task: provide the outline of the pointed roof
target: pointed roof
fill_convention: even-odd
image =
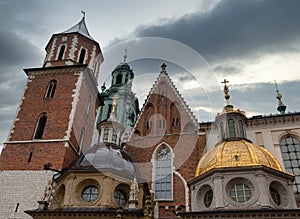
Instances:
[[[61,32],[61,34],[70,33],[79,33],[84,36],[94,41],[95,41],[90,35],[85,22],[85,16],[83,16],[81,20],[82,21],[80,21],[75,25],[69,29],[63,32]]]
[[[185,101],[182,96],[177,89],[171,79],[166,70],[167,65],[164,62],[161,66],[161,71],[159,75],[151,89],[145,101],[141,110],[141,112],[132,130],[133,131],[135,130],[138,124],[141,117],[143,117],[145,107],[149,102],[150,96],[154,93],[156,88],[159,84],[161,81],[165,81],[169,85],[171,89],[174,93],[178,101],[182,106],[185,110],[191,120],[195,125],[195,126],[199,128],[199,124],[195,116]]]

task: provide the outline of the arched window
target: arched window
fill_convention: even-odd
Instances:
[[[220,124],[220,130],[221,140],[224,140],[225,138],[224,124],[222,121]]]
[[[300,143],[299,139],[296,138],[291,136],[287,136],[280,141],[280,146],[284,163],[285,169],[287,172],[295,175],[295,179],[293,188],[295,193],[300,194],[300,170],[299,166],[300,160]]]
[[[42,139],[43,133],[44,133],[44,129],[46,124],[47,119],[47,115],[46,113],[42,113],[39,117],[38,121],[37,122],[36,129],[35,127],[35,132],[33,136],[35,136],[32,138],[37,139]]]
[[[113,129],[112,138],[112,143],[116,144],[117,141],[118,131],[117,129]]]
[[[108,142],[109,130],[109,128],[107,127],[104,128],[103,138],[103,142]]]
[[[79,63],[82,64],[84,63],[84,59],[86,54],[86,50],[85,49],[81,49],[79,60]]]
[[[155,199],[158,200],[171,200],[172,198],[172,157],[171,152],[169,148],[165,146],[164,146],[159,149],[159,150],[156,156],[156,161],[155,165],[156,169],[155,170]]]
[[[243,124],[241,120],[239,120],[238,123],[239,133],[239,137],[244,138],[244,131]]]
[[[118,74],[116,80],[116,84],[121,84],[122,82],[122,74]]]
[[[235,123],[233,119],[229,119],[228,121],[229,135],[230,138],[235,137],[236,137],[235,127]]]
[[[80,154],[83,144],[85,132],[85,130],[84,126],[81,130],[81,132],[79,142],[79,152]]]
[[[58,56],[58,60],[62,60],[65,50],[65,45],[63,45],[60,47],[60,51]]]
[[[125,77],[125,83],[129,82],[128,81],[128,76],[130,75],[126,74]]]
[[[57,81],[55,80],[51,80],[48,84],[45,95],[45,98],[51,98],[55,95],[54,94],[56,88],[56,85]]]

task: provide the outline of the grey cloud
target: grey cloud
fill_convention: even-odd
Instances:
[[[281,0],[245,0],[241,1],[231,0],[223,0],[214,8],[210,12],[203,14],[196,13],[182,17],[181,19],[160,25],[144,26],[137,29],[135,34],[140,37],[163,37],[173,39],[185,43],[197,51],[210,61],[236,57],[247,57],[255,55],[258,53],[269,52],[279,52],[293,50],[298,50],[292,43],[298,40],[300,33],[299,25],[300,15],[300,1],[296,0],[283,1]]]

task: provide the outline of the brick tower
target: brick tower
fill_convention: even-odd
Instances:
[[[161,72],[153,87],[148,95],[137,121],[130,136],[125,148],[133,157],[143,178],[147,180],[151,195],[154,212],[154,218],[173,218],[177,216],[173,213],[179,210],[178,206],[183,211],[190,211],[190,191],[186,183],[194,177],[195,169],[205,147],[205,133],[199,129],[198,122],[179,93],[166,71],[166,65],[163,63]]]
[[[26,218],[23,210],[33,208],[44,191],[45,186],[54,173],[42,169],[45,163],[51,163],[53,169],[61,170],[66,167],[78,157],[84,149],[83,146],[87,147],[91,145],[96,116],[96,110],[102,101],[97,88],[97,82],[100,65],[103,61],[102,53],[99,44],[89,35],[84,16],[81,21],[66,31],[53,35],[46,47],[46,55],[42,68],[24,69],[28,78],[24,93],[20,103],[12,126],[0,157],[0,182],[1,186],[0,211],[0,218]]]

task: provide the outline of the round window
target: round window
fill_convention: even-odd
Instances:
[[[269,188],[272,199],[273,200],[275,204],[279,206],[281,203],[281,198],[279,193],[275,188],[271,187]]]
[[[127,202],[127,198],[125,193],[121,190],[117,190],[114,192],[114,196],[115,202],[116,202],[118,206],[125,206]]]
[[[204,196],[204,203],[205,207],[209,208],[211,206],[213,198],[213,189],[212,191],[211,189],[207,191]]]
[[[95,186],[88,186],[90,187],[86,187],[83,191],[82,194],[82,198],[84,201],[91,202],[95,201],[97,198],[99,193],[99,189]]]
[[[251,195],[251,190],[246,184],[238,183],[239,184],[234,184],[230,189],[229,193],[232,200],[239,203],[244,203],[248,201],[250,199]]]

